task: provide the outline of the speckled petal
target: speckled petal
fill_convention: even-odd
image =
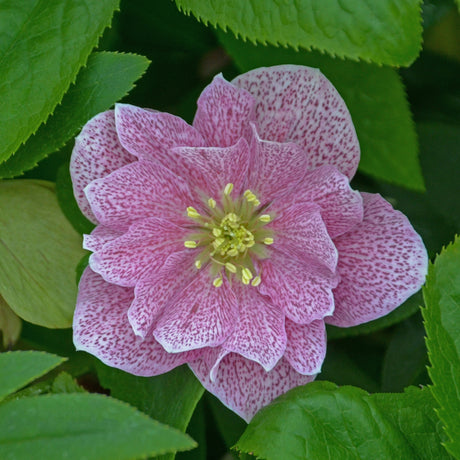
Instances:
[[[315,376],[308,376],[297,373],[283,357],[269,373],[265,371],[262,366],[235,353],[230,353],[221,360],[214,382],[210,378],[210,371],[214,364],[215,359],[202,359],[189,363],[189,366],[206,389],[220,399],[223,404],[249,422],[258,411],[280,395],[297,386],[306,384],[314,380]],[[215,353],[212,349],[210,353],[214,357]]]
[[[213,80],[211,84],[207,86],[200,96],[197,103],[199,105],[192,125],[204,136],[208,146],[219,146],[223,147],[235,144],[241,137],[245,137],[249,132],[249,123],[254,120],[254,110],[255,100],[247,91],[237,88],[233,85],[225,80],[221,75],[217,75]]]
[[[318,205],[306,203],[301,203],[290,206],[277,215],[275,220],[266,227],[274,230],[274,242],[273,247],[291,257],[310,266],[317,267],[325,267],[332,272],[335,272],[338,256],[336,248],[328,233],[320,212],[321,210]]]
[[[351,189],[348,178],[332,166],[326,165],[308,172],[298,184],[292,189],[290,193],[274,203],[274,208],[278,207],[283,209],[297,203],[314,203],[320,206],[321,210],[321,215],[327,228],[329,235],[334,238],[346,232],[351,230],[362,221],[363,213],[362,197],[359,192]]]
[[[273,303],[283,309],[287,317],[298,324],[308,324],[313,321],[321,319],[332,314],[334,310],[334,300],[332,289],[337,286],[338,278],[329,274],[313,273],[302,263],[295,259],[273,250],[269,259],[262,261],[261,266],[261,275],[262,281],[258,288],[263,295],[269,296]]]
[[[301,325],[286,319],[286,326],[287,342],[286,351],[284,357],[297,372],[306,375],[315,375],[319,373],[326,354],[326,333],[324,321],[318,320],[306,325]]]
[[[186,250],[175,253],[168,257],[164,265],[158,270],[153,271],[149,274],[148,278],[137,283],[134,290],[135,297],[128,311],[128,319],[136,335],[145,337],[152,332],[156,321],[165,307],[171,299],[180,294],[184,288],[188,286],[197,273],[197,271],[193,264],[195,255],[193,250],[187,249]]]
[[[89,121],[88,121],[75,141],[75,145],[72,153],[70,165],[70,170],[73,186],[74,194],[78,204],[84,215],[94,223],[98,222],[91,209],[84,193],[85,187],[93,180],[104,177],[121,167],[126,165],[138,159],[123,148],[119,141],[115,126],[114,112],[110,110],[97,115]]]
[[[106,364],[136,375],[145,376],[151,376],[164,373],[186,362],[193,360],[198,356],[198,352],[192,352],[176,354],[168,354],[152,337],[143,340],[135,335],[126,317],[127,311],[134,296],[133,289],[109,284],[87,267],[81,278],[73,325],[74,343],[77,350],[82,350],[94,355]]]
[[[161,162],[168,162],[168,152],[170,148],[181,146],[202,146],[206,145],[204,139],[198,131],[179,117],[166,113],[143,109],[138,107],[127,104],[116,104],[115,109],[115,113],[116,127],[120,141],[124,148],[140,159],[149,160],[153,160]]]
[[[359,142],[348,110],[341,96],[319,70],[302,66],[282,65],[273,67],[255,69],[236,78],[232,83],[248,91],[257,99],[256,114],[258,132],[262,138],[279,142],[296,142],[307,151],[309,168],[312,169],[325,164],[333,165],[350,178],[355,174],[360,156]]]
[[[98,220],[103,224],[122,231],[126,231],[130,224],[139,219],[150,217],[159,217],[171,220],[179,224],[187,222],[185,215],[185,210],[192,202],[191,193],[185,181],[163,166],[154,162],[138,161],[119,169],[103,179],[95,180],[86,187],[85,192],[92,209]]]
[[[101,249],[90,256],[89,262],[92,269],[103,277],[106,281],[123,286],[135,286],[137,282],[148,278],[151,272],[160,268],[171,254],[184,249],[183,242],[187,231],[166,220],[155,218],[149,218],[134,223],[124,235],[104,245]]]
[[[253,124],[253,130],[250,143],[251,159],[248,184],[250,189],[255,192],[262,205],[275,198],[283,195],[300,181],[304,177],[307,170],[307,157],[305,151],[295,143],[281,143],[263,140],[259,137]]]
[[[102,225],[98,225],[90,234],[83,235],[83,248],[90,251],[95,252],[101,249],[107,243],[121,236],[123,233],[119,231],[113,229]]]
[[[334,293],[336,307],[333,316],[327,319],[328,323],[343,327],[353,326],[376,319],[392,311],[411,295],[418,291],[423,283],[427,272],[427,253],[420,236],[416,233],[408,220],[401,212],[394,210],[390,204],[377,194],[363,193],[364,215],[363,223],[354,230],[335,239],[335,243],[339,252],[338,272],[342,278]]]
[[[204,191],[206,197],[214,197],[217,201],[221,194],[226,184],[230,182],[234,184],[233,194],[240,193],[247,179],[249,160],[249,148],[246,139],[240,139],[237,143],[229,147],[181,147],[170,150],[170,161],[168,168],[186,179],[192,190],[197,193],[202,199]]]
[[[174,353],[206,347],[214,347],[221,344],[232,331],[238,317],[238,306],[236,298],[225,278],[223,285],[218,288],[214,286],[207,270],[202,269],[188,286],[166,307],[153,332],[155,338],[168,351]]]
[[[238,300],[240,314],[233,332],[222,345],[222,349],[228,352],[235,352],[251,360],[258,362],[267,371],[271,370],[283,355],[286,345],[286,335],[284,325],[285,316],[282,310],[271,303],[269,299],[262,297],[258,291],[251,286],[245,286],[240,283],[234,283],[232,288]]]

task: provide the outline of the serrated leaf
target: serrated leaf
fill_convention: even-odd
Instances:
[[[145,71],[148,66],[149,62],[145,57],[133,54],[124,54],[105,52],[99,52],[91,55],[88,59],[87,65],[80,70],[75,83],[64,96],[61,103],[49,118],[46,124],[42,125],[35,134],[28,139],[7,161],[0,165],[0,177],[10,178],[21,174],[25,171],[34,167],[39,161],[60,148],[70,139],[74,136],[84,123],[98,113],[107,109],[131,90],[135,82]]]
[[[0,400],[6,396],[18,390],[34,380],[40,377],[61,364],[66,358],[47,353],[36,351],[15,351],[11,352],[0,353]]]
[[[6,403],[0,406],[0,458],[7,460],[30,460],[31,456],[38,458],[77,460],[84,458],[88,460],[128,460],[194,448],[196,444],[189,436],[155,421],[126,404],[105,396],[93,394],[59,394],[24,398]]]
[[[0,293],[15,313],[27,321],[47,327],[57,328],[70,327],[76,300],[77,288],[75,281],[75,267],[84,254],[80,236],[71,226],[65,218],[58,205],[53,184],[45,181],[26,180],[0,181]]]
[[[438,414],[450,439],[445,445],[448,451],[456,457],[460,459],[460,312],[460,237],[457,237],[454,242],[442,251],[433,264],[429,266],[427,281],[423,291],[426,307],[422,311],[425,321],[425,326],[427,334],[427,345],[431,366],[428,371],[433,383],[431,390],[440,406]]]
[[[420,0],[399,0],[397,8],[391,0],[382,0],[376,2],[353,0],[342,1],[328,0],[301,0],[294,2],[283,2],[276,0],[253,0],[249,2],[245,0],[210,2],[198,0],[175,0],[179,8],[188,14],[192,13],[201,21],[220,27],[225,30],[229,28],[237,36],[256,43],[308,48],[312,47],[339,56],[392,65],[410,65],[416,58],[421,48],[422,36],[421,17],[420,13],[421,5]]]
[[[318,68],[331,81],[345,101],[351,114],[361,147],[361,158],[359,170],[374,177],[415,190],[424,191],[424,183],[418,158],[418,144],[414,125],[402,82],[394,69],[363,63],[335,59],[313,52],[296,52],[292,50],[270,47],[255,46],[235,39],[228,34],[220,33],[219,38],[241,71],[247,71],[259,67],[283,64],[297,64]]]
[[[96,2],[89,0],[70,0],[55,2],[44,0],[3,0],[0,15],[0,23],[9,25],[1,29],[0,38],[0,137],[2,141],[0,148],[0,163],[8,158],[48,117],[71,84],[104,30],[110,23],[114,10],[118,7],[119,0],[100,0]]]
[[[236,445],[236,449],[245,452],[251,452],[259,458],[271,460],[278,459],[281,452],[285,460],[306,458],[313,460],[399,458],[410,459],[414,458],[435,460],[448,457],[440,445],[440,438],[436,428],[436,417],[433,410],[433,401],[428,391],[410,390],[407,394],[391,395],[383,394],[371,395],[356,387],[339,387],[329,382],[314,382],[303,387],[299,387],[280,397],[256,415]]]

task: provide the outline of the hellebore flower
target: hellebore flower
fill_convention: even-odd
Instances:
[[[341,97],[319,70],[298,66],[281,66],[253,70],[229,82],[219,75],[201,94],[192,127],[177,116],[122,104],[91,119],[77,138],[70,165],[74,191],[82,212],[98,226],[84,238],[84,248],[94,252],[81,279],[74,321],[74,341],[77,348],[93,354],[107,364],[140,376],[154,376],[187,362],[204,387],[247,421],[263,406],[291,388],[312,381],[320,371],[326,348],[325,323],[346,327],[373,320],[390,312],[421,287],[428,267],[424,245],[405,216],[378,195],[353,191],[349,184],[359,163],[359,145],[350,115]]]

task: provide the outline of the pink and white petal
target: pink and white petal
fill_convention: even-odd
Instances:
[[[73,323],[73,329],[74,343],[77,350],[85,351],[94,355],[107,365],[121,369],[132,374],[143,376],[151,376],[164,373],[186,362],[193,360],[198,356],[196,352],[175,354],[169,354],[152,338],[142,339],[135,336],[126,316],[130,304],[134,296],[133,289],[109,284],[88,267],[82,275]]]
[[[304,325],[331,315],[334,311],[334,298],[332,289],[337,286],[338,278],[329,273],[319,274],[313,266],[311,270],[302,263],[295,259],[273,250],[269,258],[261,262],[261,275],[262,281],[259,287],[260,292],[270,298],[273,304],[283,309],[287,317],[294,322]]]
[[[221,360],[214,381],[210,380],[210,372],[215,360],[200,359],[189,363],[189,366],[205,388],[219,399],[222,403],[240,416],[248,423],[259,410],[270,403],[278,396],[297,386],[304,385],[314,380],[315,376],[303,375],[296,372],[283,357],[269,373],[265,371],[262,366],[235,353],[230,353]]]
[[[233,330],[238,317],[238,302],[225,276],[223,285],[218,288],[214,287],[208,270],[202,269],[185,289],[167,305],[153,332],[155,339],[169,352],[174,353],[206,347],[214,347],[220,345],[229,335]]]
[[[251,286],[245,286],[240,283],[234,283],[232,288],[238,300],[240,314],[233,331],[221,346],[224,351],[237,353],[248,359],[259,363],[268,372],[272,369],[283,355],[286,347],[285,316],[281,308],[274,306],[269,299],[265,298]]]
[[[185,210],[192,202],[191,193],[185,181],[169,170],[161,165],[153,162],[143,161],[138,161],[119,169],[103,179],[95,180],[86,187],[85,192],[94,214],[101,223],[121,231],[126,231],[130,224],[140,219],[151,217],[159,217],[171,220],[179,224],[188,222],[185,216]]]
[[[318,205],[309,203],[300,203],[291,206],[282,210],[267,227],[274,231],[274,248],[310,266],[325,267],[333,273],[335,272],[338,258],[338,254],[335,246],[329,235],[326,227],[321,215],[321,209]]]
[[[326,331],[324,321],[320,320],[316,320],[309,324],[303,325],[298,324],[287,319],[286,324],[287,344],[284,356],[294,370],[304,375],[315,375],[319,373],[326,354]]]
[[[265,139],[280,142],[296,142],[307,152],[309,170],[325,164],[333,165],[350,178],[355,174],[359,162],[360,154],[359,142],[348,110],[342,98],[326,77],[317,69],[293,65],[281,65],[272,67],[256,69],[241,75],[231,82],[238,87],[245,89],[256,98],[256,122],[260,136]]]
[[[98,225],[90,234],[83,234],[83,248],[90,251],[95,252],[100,250],[107,243],[121,236],[123,233],[119,231],[102,225]]]
[[[206,87],[200,96],[197,103],[198,107],[193,123],[193,125],[205,138],[207,145],[212,146],[226,147],[234,144],[242,137],[246,137],[249,133],[249,123],[254,120],[254,110],[255,100],[247,91],[237,88],[226,80],[220,74],[215,76],[211,84]]]
[[[305,175],[308,168],[307,161],[307,157],[303,149],[296,144],[290,142],[284,143],[262,140],[257,133],[253,124],[253,130],[250,145],[250,150],[252,155],[252,159],[249,171],[249,188],[256,194],[262,205],[275,198],[281,196],[298,183]]]
[[[123,166],[124,166],[138,159],[123,148],[119,141],[115,126],[114,112],[111,110],[99,114],[88,121],[75,141],[75,145],[72,154],[70,164],[70,172],[72,180],[74,193],[77,202],[84,215],[94,223],[98,222],[91,209],[84,193],[85,187],[94,180],[104,177]]]
[[[169,167],[172,171],[186,178],[193,191],[198,192],[198,196],[202,197],[203,192],[209,197],[213,197],[217,200],[222,193],[224,188],[227,183],[232,183],[234,186],[234,194],[240,193],[247,180],[249,161],[249,147],[246,139],[240,139],[237,143],[229,147],[181,147],[175,148],[170,151],[171,164]]]
[[[166,113],[143,109],[129,104],[116,104],[115,109],[115,113],[116,127],[120,141],[124,148],[140,159],[160,161],[166,168],[170,161],[168,157],[168,153],[171,148],[179,146],[205,146],[206,144],[201,134],[193,127],[189,125],[179,117]]]
[[[145,279],[137,283],[134,290],[135,297],[128,311],[128,319],[132,327],[135,334],[144,338],[153,331],[156,321],[169,301],[180,293],[192,280],[197,275],[197,271],[193,264],[196,254],[188,248],[186,250],[175,253],[168,257],[164,265],[159,269],[154,271]]]
[[[100,274],[106,281],[123,286],[134,286],[140,281],[148,278],[152,272],[159,269],[170,255],[184,249],[184,242],[187,231],[166,220],[155,218],[149,218],[135,222],[124,235],[105,244],[101,249],[90,256],[89,263],[93,271]]]
[[[362,221],[363,213],[362,197],[358,191],[355,191],[350,187],[348,178],[332,166],[325,165],[308,172],[298,184],[291,190],[290,194],[275,202],[274,206],[282,209],[297,203],[314,203],[320,206],[321,210],[321,215],[327,228],[329,235],[334,238],[346,232],[351,230]]]
[[[343,327],[353,326],[379,318],[389,313],[422,287],[426,275],[428,260],[426,250],[420,237],[415,231],[408,220],[401,212],[394,210],[390,204],[377,194],[362,193],[364,208],[364,216],[362,224],[354,230],[334,239],[339,253],[338,271],[341,280],[334,293],[336,307],[333,316],[327,319],[328,323]]]

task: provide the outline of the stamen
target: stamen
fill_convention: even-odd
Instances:
[[[196,248],[197,246],[197,245],[196,241],[190,240],[188,240],[184,242],[184,246],[187,248]]]
[[[265,243],[263,244],[269,245],[273,244],[274,240],[274,239],[270,237],[265,237],[267,238],[264,238],[263,242]]]
[[[202,263],[201,260],[197,259],[199,260],[196,260],[194,264],[197,269],[200,269],[202,267]]]
[[[201,217],[200,215],[194,207],[189,206],[188,208],[187,206],[187,216],[191,218],[196,219]]]
[[[219,228],[214,228],[212,231],[213,235],[216,237],[218,237],[222,235],[222,230]]]
[[[228,262],[226,263],[225,264],[225,268],[232,273],[236,273],[237,271],[237,269],[235,265],[229,262]]]
[[[228,183],[228,185],[227,183],[224,189],[224,193],[226,196],[230,195],[233,189],[234,185],[232,183]]]
[[[271,216],[268,214],[264,214],[259,216],[259,220],[262,222],[267,223],[271,221]]]
[[[251,285],[255,287],[259,285],[261,282],[261,277],[258,275],[252,279]]]
[[[213,198],[209,198],[208,200],[208,204],[210,208],[214,209],[216,206],[216,202]]]
[[[253,277],[253,275],[249,268],[243,268],[242,272],[242,276],[243,280],[247,278],[249,282]],[[245,284],[247,284],[246,282]]]
[[[217,288],[221,286],[222,286],[223,282],[223,281],[222,277],[218,277],[213,280],[213,285]]]

